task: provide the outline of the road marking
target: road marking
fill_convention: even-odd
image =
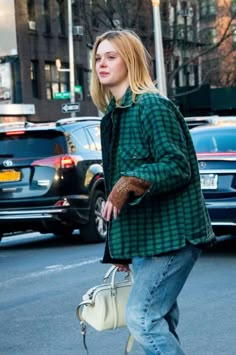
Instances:
[[[40,271],[31,273],[18,277],[1,282],[0,283],[0,288],[3,287],[7,287],[12,285],[15,283],[28,280],[39,277],[48,275],[54,273],[58,273],[62,271],[67,270],[73,269],[81,267],[85,265],[93,264],[98,262],[102,259],[100,258],[94,258],[92,259],[86,260],[82,262],[73,264],[65,265],[54,265],[45,267],[45,270]]]
[[[59,267],[63,267],[63,264],[58,264],[60,265],[55,265],[47,266],[46,269],[55,269]]]

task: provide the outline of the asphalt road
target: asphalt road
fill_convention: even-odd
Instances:
[[[102,282],[102,278],[108,267],[99,263],[103,250],[103,244],[86,245],[82,244],[69,244],[50,235],[33,234],[14,237],[4,238],[0,245],[0,263],[1,267],[0,288],[0,355],[86,355],[83,347],[79,323],[75,314],[76,307],[81,300],[83,293],[90,287]],[[236,327],[236,240],[222,242],[209,251],[203,254],[191,274],[179,298],[180,312],[180,323],[178,329],[181,341],[187,355],[236,355],[235,331]],[[87,338],[87,343],[89,350],[89,355],[123,355],[127,333],[126,329],[103,332],[98,332],[88,327]],[[136,343],[131,354],[138,355],[144,355],[142,350]]]

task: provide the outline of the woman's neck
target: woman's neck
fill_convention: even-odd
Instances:
[[[110,88],[110,90],[116,101],[116,104],[119,104],[121,102],[122,98],[124,95],[129,86],[128,82],[127,84],[126,82],[125,85],[121,85],[118,87]]]

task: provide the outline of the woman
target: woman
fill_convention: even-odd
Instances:
[[[201,192],[197,160],[191,138],[183,117],[172,102],[158,93],[149,73],[148,54],[138,36],[133,31],[123,30],[106,32],[97,39],[93,49],[91,94],[95,104],[100,111],[105,112],[101,125],[101,133],[103,160],[107,197],[103,215],[109,225],[108,235],[103,262],[114,263],[122,271],[127,271],[132,262],[135,279],[126,310],[126,322],[131,333],[142,346],[146,354],[184,355],[179,343],[176,328],[178,321],[178,311],[177,298],[193,266],[201,253],[202,246],[211,243],[214,237],[208,215]]]

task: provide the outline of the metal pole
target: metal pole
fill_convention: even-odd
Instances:
[[[160,19],[160,0],[152,0],[153,12],[154,28],[155,50],[155,59],[157,80],[158,88],[161,94],[167,97],[166,79],[164,61],[163,45],[162,40],[161,20]]]
[[[70,0],[68,0],[68,35],[69,55],[69,66],[70,94],[70,101],[71,103],[75,103],[75,79],[74,60],[74,56],[73,37],[73,32],[72,13],[72,1]],[[70,117],[74,117],[75,115],[76,114],[72,112]]]

